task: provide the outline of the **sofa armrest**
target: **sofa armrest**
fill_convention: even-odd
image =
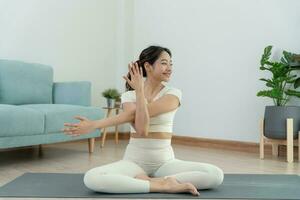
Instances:
[[[91,104],[91,83],[87,81],[77,81],[75,82],[55,82],[53,85],[53,103],[56,104],[68,104],[75,105],[90,106]]]

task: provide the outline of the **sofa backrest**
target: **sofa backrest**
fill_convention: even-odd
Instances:
[[[28,104],[35,104],[52,103],[53,72],[52,67],[40,64],[32,63],[27,63],[20,61],[8,60],[0,59],[0,104],[11,104],[15,105]]]

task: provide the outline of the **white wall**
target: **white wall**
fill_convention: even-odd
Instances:
[[[259,69],[259,60],[265,46],[271,44],[278,48],[282,48],[294,52],[300,52],[300,42],[299,38],[300,32],[300,1],[294,0],[204,0],[137,0],[134,5],[134,54],[138,55],[141,50],[151,44],[159,44],[170,48],[173,52],[174,68],[174,75],[170,84],[180,88],[183,93],[183,104],[176,115],[174,131],[176,135],[185,135],[199,137],[258,142],[259,134],[258,123],[263,114],[265,104],[273,104],[269,100],[256,97],[256,93],[265,86],[258,79],[265,76]]]
[[[115,41],[116,35],[116,16],[117,0],[111,0],[39,0],[0,0],[0,58],[20,60],[41,63],[53,66],[54,70],[54,81],[73,81],[88,80],[92,82],[92,104],[95,106],[103,105],[105,99],[101,96],[101,92],[108,87],[115,87],[116,83],[116,45]]]
[[[100,93],[108,87],[116,87],[124,92],[124,81],[121,77],[127,72],[127,63],[138,58],[140,51],[149,45],[156,44],[165,46],[173,50],[174,72],[170,84],[181,89],[183,93],[183,104],[176,115],[174,133],[178,135],[258,142],[258,121],[263,115],[264,105],[273,103],[269,100],[256,97],[256,92],[265,87],[258,79],[266,75],[259,70],[259,60],[264,47],[269,44],[273,44],[277,48],[275,54],[279,53],[280,48],[300,53],[300,42],[298,38],[300,34],[300,1],[293,0],[170,0],[27,0],[0,0],[0,58],[14,59],[47,64],[54,66],[54,81],[65,81],[88,80],[92,82],[92,105],[97,106],[103,106],[105,102]],[[121,131],[127,131],[129,126],[122,126]]]

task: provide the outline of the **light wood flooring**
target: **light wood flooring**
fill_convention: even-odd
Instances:
[[[104,148],[100,148],[100,140],[96,140],[95,149],[94,153],[89,154],[88,149],[87,140],[81,141],[43,145],[41,152],[37,146],[10,150],[0,150],[0,187],[26,172],[44,172],[67,173],[82,173],[94,167],[116,161],[121,159],[129,140],[120,140],[117,146],[113,140],[107,140]],[[281,156],[277,158],[267,155],[264,160],[260,160],[258,153],[251,153],[217,149],[204,148],[193,146],[189,146],[177,144],[172,144],[176,157],[180,159],[202,162],[209,163],[219,166],[226,173],[257,173],[280,174],[300,174],[300,164],[297,159],[292,163],[287,163],[285,157]],[[27,200],[32,199],[27,197]],[[10,198],[11,200],[16,198]]]

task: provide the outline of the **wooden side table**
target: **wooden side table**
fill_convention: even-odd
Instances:
[[[110,117],[111,114],[114,109],[115,111],[116,116],[119,112],[120,107],[112,107],[114,108],[107,107],[103,107],[104,110],[107,110],[106,118]],[[102,142],[101,147],[104,147],[105,140],[106,138],[107,132],[106,128],[103,128],[102,133],[103,131],[102,138]],[[115,128],[115,143],[118,144],[118,125],[116,125]]]
[[[260,127],[260,159],[264,159],[264,145],[267,144],[271,144],[272,146],[272,155],[277,157],[278,155],[278,145],[286,145],[287,147],[287,160],[288,164],[293,162],[294,154],[294,146],[298,146],[298,162],[300,162],[300,130],[298,133],[298,139],[294,140],[293,135],[294,131],[293,130],[293,123],[294,123],[292,118],[288,118],[287,120],[286,118],[286,126],[287,138],[285,139],[273,139],[267,138],[264,134],[264,119],[261,120]]]

